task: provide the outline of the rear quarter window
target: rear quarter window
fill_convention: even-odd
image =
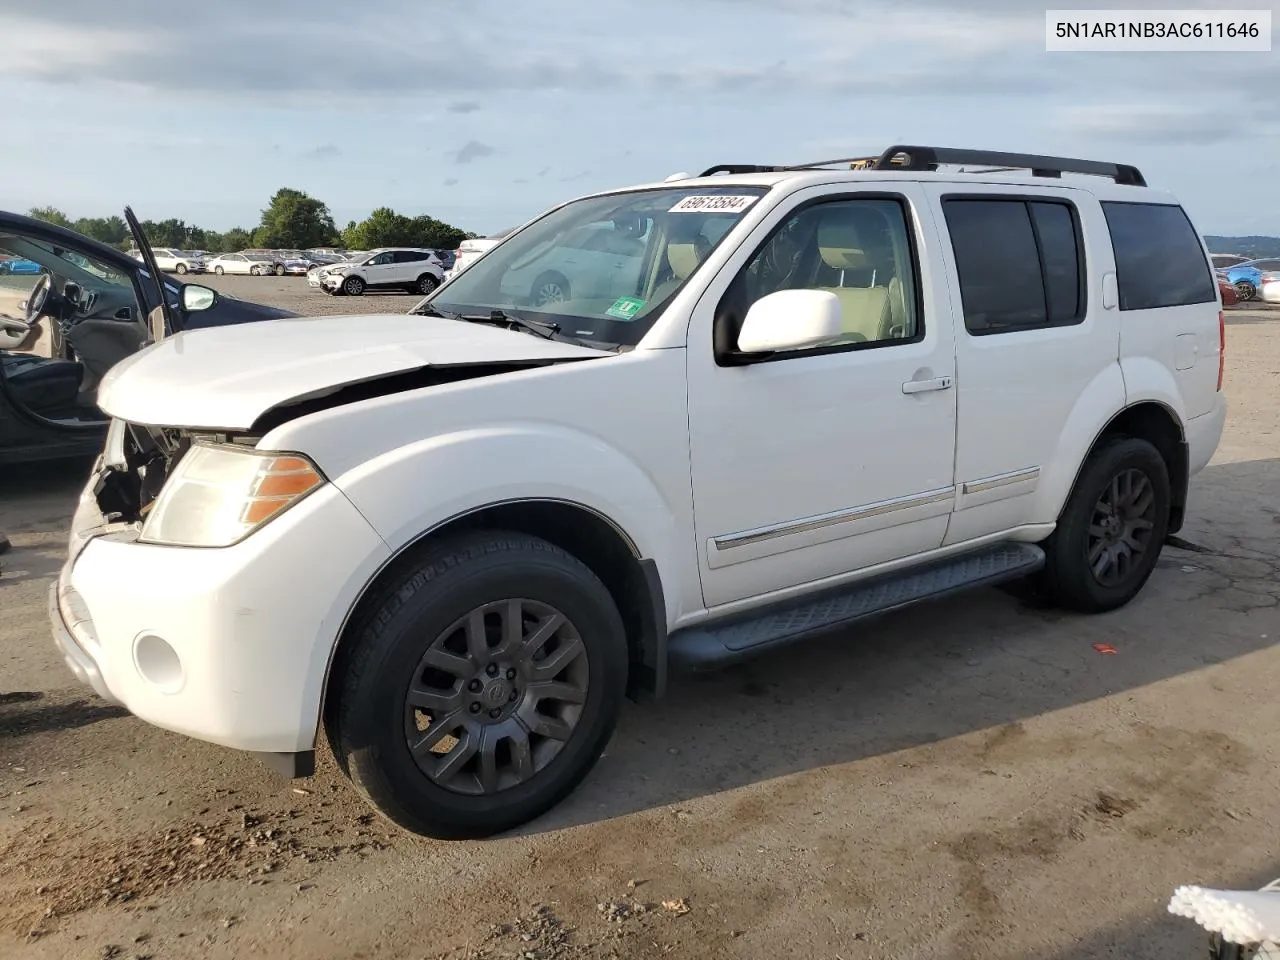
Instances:
[[[1121,310],[1140,310],[1214,302],[1217,298],[1216,285],[1196,231],[1182,208],[1176,205],[1103,201],[1102,206],[1113,245]]]

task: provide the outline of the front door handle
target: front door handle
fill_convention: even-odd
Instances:
[[[901,387],[903,394],[914,394],[948,389],[952,387],[954,380],[950,377],[940,377],[936,378],[904,382]]]

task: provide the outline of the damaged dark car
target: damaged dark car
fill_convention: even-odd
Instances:
[[[158,272],[153,262],[140,261],[115,248],[59,226],[17,214],[0,212],[0,254],[39,266],[37,270],[0,275],[0,464],[93,456],[102,449],[109,421],[97,406],[98,385],[115,365],[161,337],[180,330],[223,326],[294,316],[293,312],[226,296],[201,285],[180,283]],[[150,253],[132,212],[127,212],[136,243]],[[167,308],[160,309],[162,284]]]

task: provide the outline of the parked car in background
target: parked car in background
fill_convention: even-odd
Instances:
[[[1219,272],[1214,275],[1217,283],[1221,299],[1224,306],[1235,305],[1238,301],[1238,295],[1235,286],[1223,275]]]
[[[434,252],[430,249],[397,247],[374,250],[365,257],[327,267],[320,275],[320,285],[327,293],[357,296],[369,290],[401,289],[411,293],[430,294],[444,281],[444,270]]]
[[[1266,303],[1280,303],[1280,271],[1274,272],[1264,272],[1260,279],[1259,290],[1259,299]]]
[[[0,275],[35,275],[40,273],[43,269],[40,264],[19,256],[5,255],[0,258]]]
[[[207,269],[216,275],[231,274],[259,276],[271,275],[277,273],[277,265],[281,274],[283,273],[283,266],[277,264],[274,259],[260,254],[229,253],[219,255],[207,263]]]
[[[456,252],[454,262],[449,271],[446,278],[450,278],[463,270],[481,256],[499,244],[515,228],[509,228],[485,238],[468,239],[461,242]]]
[[[114,367],[157,338],[173,332],[163,314],[156,315],[162,287],[176,326],[187,330],[296,316],[293,312],[220,294],[207,288],[163,277],[158,280],[141,261],[114,247],[40,220],[0,211],[0,263],[28,264],[0,285],[0,463],[91,456],[103,450],[109,418],[97,407],[98,386]]]
[[[288,256],[283,258],[280,262],[285,275],[300,276],[306,276],[311,269],[316,265],[313,260],[300,256]]]
[[[1250,258],[1244,256],[1228,254],[1211,254],[1211,260],[1215,269],[1226,269],[1242,263],[1248,262]]]
[[[1240,300],[1247,301],[1254,299],[1257,295],[1262,282],[1262,276],[1264,272],[1280,270],[1280,259],[1269,258],[1253,260],[1238,264],[1226,269],[1226,276],[1236,287]]]
[[[367,251],[356,251],[343,255],[334,257],[330,262],[318,264],[306,272],[308,286],[319,289],[322,285],[322,278],[329,267],[349,263],[369,255]]]
[[[157,264],[162,271],[181,275],[189,273],[204,273],[206,269],[206,263],[204,259],[189,252],[174,248],[157,247],[153,249]],[[142,260],[142,254],[135,249],[129,252],[135,259]]]
[[[441,263],[446,275],[451,271],[456,260],[456,251],[436,248],[433,251]]]

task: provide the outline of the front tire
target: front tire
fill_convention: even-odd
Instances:
[[[352,296],[359,296],[363,294],[366,286],[365,282],[360,276],[349,276],[344,281],[342,285],[342,289],[345,294]]]
[[[284,276],[286,272],[285,266],[281,265],[276,265],[274,269],[275,276]]]
[[[485,837],[519,826],[551,809],[573,790],[597,762],[615,726],[626,686],[627,648],[622,619],[604,584],[582,562],[546,541],[521,534],[487,531],[447,540],[428,549],[417,562],[386,581],[347,634],[327,702],[325,725],[336,758],[362,796],[390,820],[413,832],[446,840]]]
[[[184,275],[189,271],[185,264],[180,263],[175,266],[175,272],[179,275]]]
[[[225,272],[224,268],[220,265],[214,267],[214,274],[217,276],[223,276]]]
[[[1155,566],[1167,534],[1171,502],[1171,489],[1167,466],[1159,451],[1148,441],[1132,438],[1116,438],[1095,451],[1086,462],[1063,511],[1055,531],[1044,543],[1047,561],[1042,580],[1049,599],[1066,608],[1089,614],[1114,610],[1126,604],[1142,589]]]

